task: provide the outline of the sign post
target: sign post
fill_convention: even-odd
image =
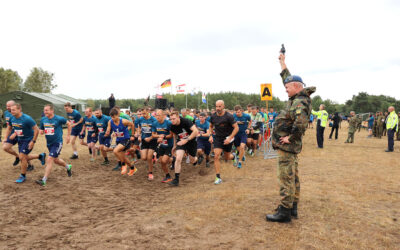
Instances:
[[[266,84],[261,84],[261,100],[266,101],[266,105],[267,111],[268,113],[268,101],[271,101],[272,99],[272,84],[268,83]]]

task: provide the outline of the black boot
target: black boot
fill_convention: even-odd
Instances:
[[[298,217],[297,204],[297,202],[295,202],[294,201],[293,206],[291,210],[291,216],[295,219],[299,218]]]
[[[278,208],[276,213],[274,214],[267,214],[266,219],[267,221],[276,222],[290,222],[291,220],[291,214],[290,216],[291,209],[286,208],[281,205]]]

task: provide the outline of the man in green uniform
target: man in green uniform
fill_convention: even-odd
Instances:
[[[3,112],[1,108],[0,111],[0,143],[2,140],[2,135],[3,121]]]
[[[285,55],[281,54],[279,58],[282,70],[281,75],[287,93],[289,98],[285,109],[281,111],[277,117],[274,125],[274,129],[272,137],[272,145],[277,151],[279,156],[277,169],[281,200],[279,205],[275,214],[268,214],[266,217],[267,221],[278,222],[291,222],[291,216],[297,219],[297,206],[299,201],[300,189],[300,184],[298,174],[298,160],[297,155],[301,152],[302,146],[302,137],[307,127],[312,108],[310,95],[315,92],[316,87],[303,88],[303,80],[298,76],[292,76],[286,66],[285,61]]]
[[[348,137],[345,143],[353,143],[354,141],[354,135],[357,129],[358,123],[358,118],[356,116],[354,111],[351,111],[350,114],[349,120]]]
[[[380,139],[382,137],[383,133],[383,128],[385,120],[385,118],[382,113],[383,112],[379,112],[379,115],[377,119],[377,137]]]
[[[377,111],[374,117],[373,128],[372,127],[373,132],[373,136],[376,137],[378,136],[377,129],[378,131],[377,120],[379,115],[379,111],[378,113]]]

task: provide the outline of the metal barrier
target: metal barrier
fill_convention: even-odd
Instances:
[[[273,149],[272,144],[272,138],[271,136],[273,132],[273,124],[271,127],[269,123],[268,123],[264,125],[262,129],[262,147],[264,158],[265,159],[271,159],[276,158],[278,157],[277,152]]]

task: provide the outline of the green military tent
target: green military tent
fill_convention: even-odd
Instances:
[[[10,100],[14,100],[16,102],[21,104],[23,112],[31,116],[38,124],[41,119],[44,105],[48,104],[52,104],[55,110],[55,114],[66,117],[66,113],[64,109],[64,104],[68,102],[71,103],[72,107],[83,113],[86,107],[86,103],[65,95],[61,94],[57,95],[48,93],[38,93],[32,92],[15,91],[7,93],[0,95],[0,107],[3,111],[6,110],[6,102]]]

